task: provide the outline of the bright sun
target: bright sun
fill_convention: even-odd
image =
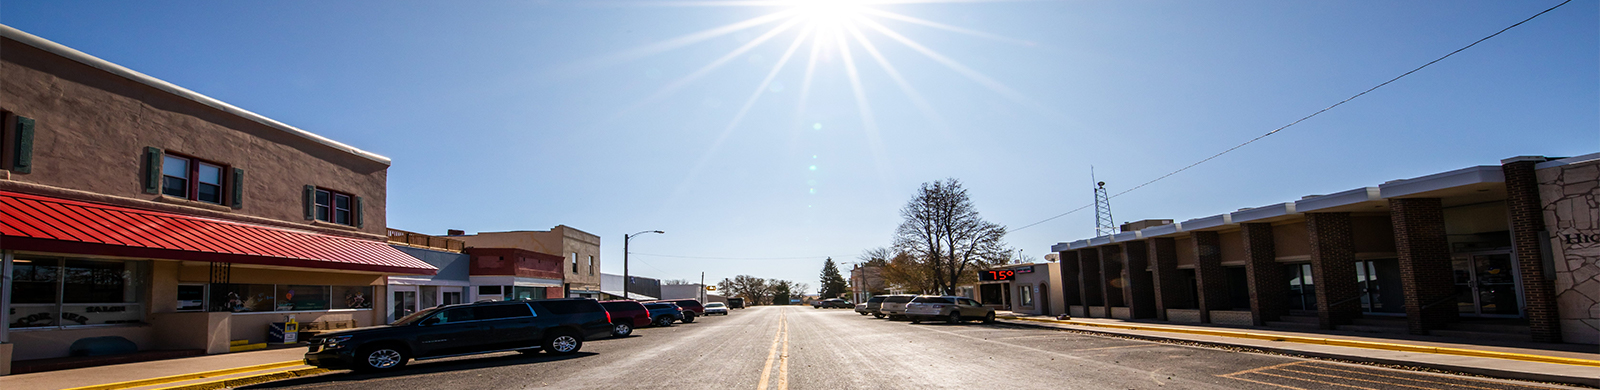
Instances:
[[[862,14],[864,1],[858,0],[792,0],[788,2],[791,8],[801,17],[819,26],[838,26],[853,18]]]

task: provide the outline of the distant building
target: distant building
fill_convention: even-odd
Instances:
[[[889,293],[889,291],[884,278],[882,276],[882,271],[881,267],[873,266],[864,266],[860,264],[856,264],[850,271],[849,282],[852,294],[851,295],[853,302],[864,302],[872,296]]]
[[[629,278],[627,299],[642,300],[652,300],[661,299],[662,293],[662,285],[658,279],[650,278],[630,274]],[[603,299],[623,299],[623,276],[615,274],[602,273],[602,285]]]
[[[683,284],[679,285],[661,285],[661,299],[696,299],[704,302],[703,296],[705,293],[704,286],[700,284]]]
[[[602,291],[601,280],[600,237],[565,225],[559,225],[547,231],[527,231],[485,232],[469,235],[456,231],[447,237],[463,241],[470,247],[499,248],[514,248],[558,256],[562,258],[562,293],[549,297],[578,297],[600,299]]]

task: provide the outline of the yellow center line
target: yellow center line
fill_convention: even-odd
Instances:
[[[1338,371],[1373,376],[1429,383],[1444,384],[1453,386],[1466,387],[1478,389],[1493,390],[1492,388],[1471,386],[1470,385],[1442,382],[1438,382],[1419,379],[1385,375],[1369,372],[1364,372],[1332,367],[1325,364],[1306,365],[1305,367],[1325,370]],[[1461,377],[1451,377],[1417,372],[1409,374],[1434,377],[1455,380],[1486,383],[1505,386],[1511,386],[1536,389],[1555,389],[1548,387],[1533,386],[1520,384],[1491,381],[1473,378]]]
[[[1282,367],[1291,366],[1309,363],[1305,361],[1300,361],[1298,362],[1294,362],[1275,365],[1246,370],[1241,371],[1223,375],[1220,376],[1233,376],[1241,374],[1249,373]]]
[[[1335,378],[1346,380],[1349,380],[1382,384],[1388,386],[1397,386],[1431,390],[1435,390],[1438,388],[1425,387],[1389,382],[1365,379],[1361,379],[1348,376],[1344,376],[1328,374],[1324,374],[1305,371],[1286,369],[1282,369],[1278,371],[1290,372]]]
[[[1379,389],[1343,384],[1316,380],[1312,379],[1288,376],[1275,374],[1264,372],[1253,372],[1252,374],[1271,376],[1296,380],[1318,383],[1329,385],[1347,387],[1368,390],[1379,390]]]
[[[769,350],[769,354],[764,364],[757,388],[759,390],[767,390],[769,383],[769,378],[774,360],[776,358],[780,341],[785,332],[786,322],[786,309],[780,309],[780,313],[777,330],[774,336],[772,346]]]
[[[1225,375],[1216,375],[1219,377],[1261,384],[1279,387],[1282,388],[1298,390],[1308,390],[1303,388],[1302,388],[1267,382],[1258,381],[1249,379],[1239,378],[1231,376],[1233,374],[1229,374]]]

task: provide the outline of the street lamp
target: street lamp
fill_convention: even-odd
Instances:
[[[629,290],[628,288],[630,280],[628,266],[629,241],[630,239],[639,235],[651,233],[664,234],[664,231],[656,230],[651,231],[643,231],[631,234],[625,235],[624,260],[623,299],[629,299]]]

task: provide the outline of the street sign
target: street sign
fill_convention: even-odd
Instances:
[[[718,287],[714,286],[707,286],[704,288],[708,291],[716,291]]]

